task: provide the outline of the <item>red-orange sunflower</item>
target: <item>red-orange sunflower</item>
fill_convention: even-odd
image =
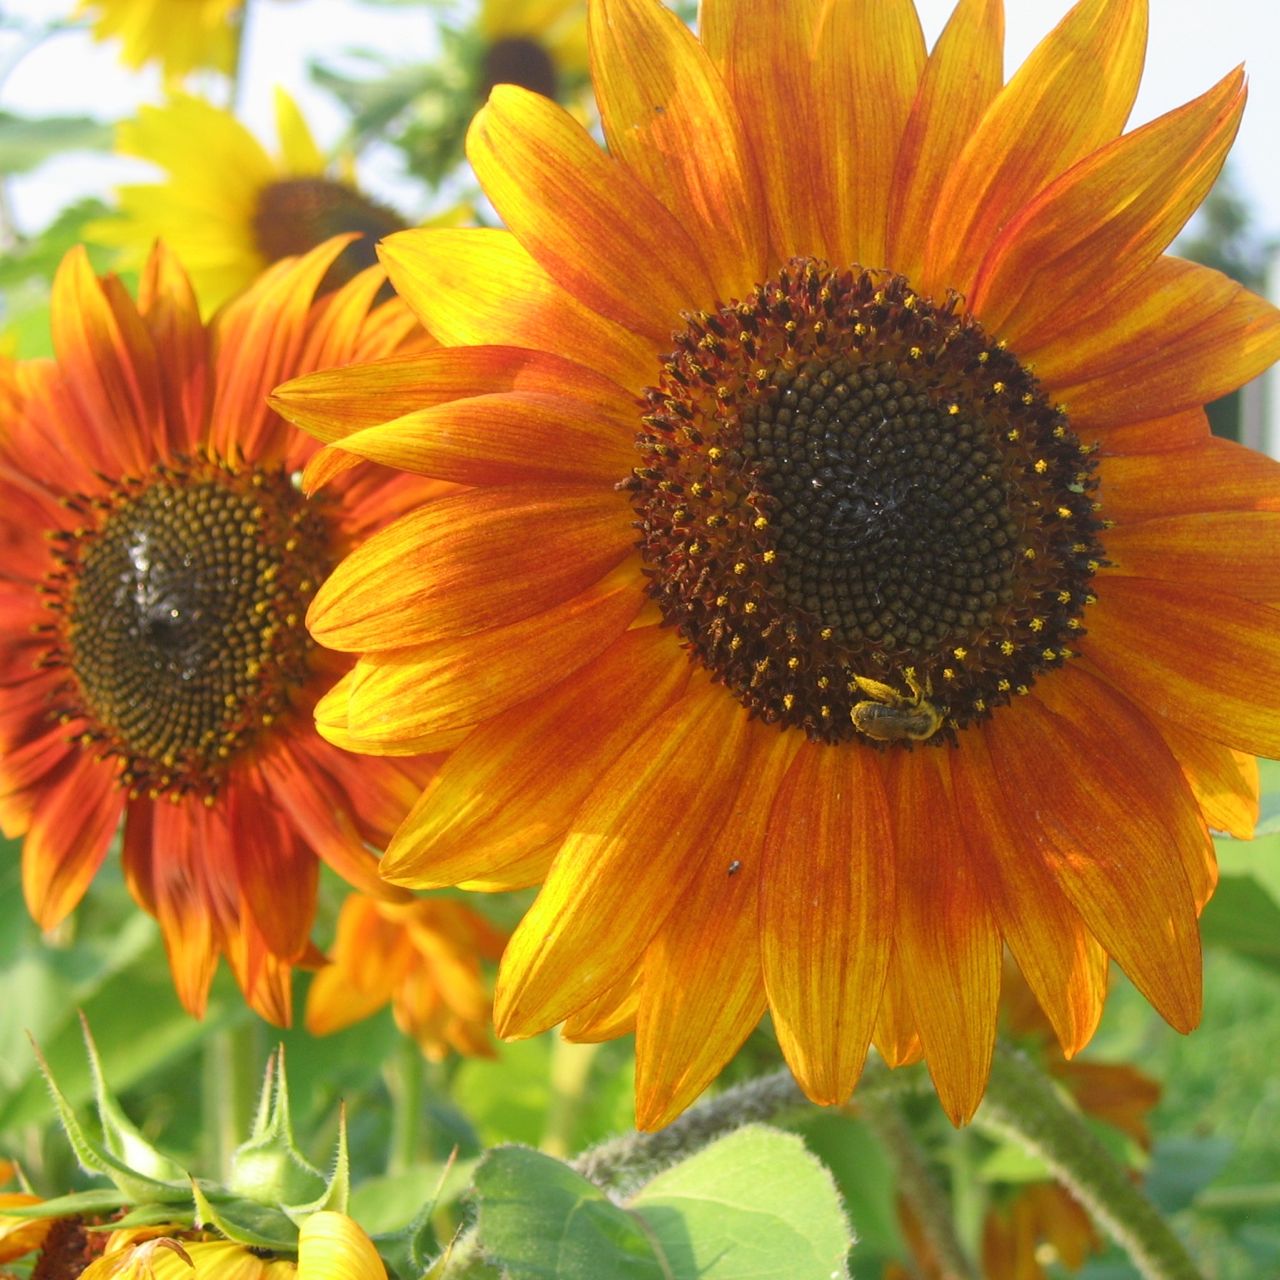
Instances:
[[[312,704],[348,663],[315,647],[302,623],[316,585],[354,542],[432,493],[433,484],[362,465],[316,501],[305,498],[294,479],[316,446],[266,408],[265,393],[286,376],[423,344],[413,316],[399,303],[373,307],[383,273],[372,269],[337,293],[314,302],[317,288],[344,241],[277,265],[206,330],[184,273],[166,251],[157,248],[144,272],[136,305],[116,278],[96,279],[82,250],[69,254],[54,282],[51,315],[57,360],[10,367],[0,399],[0,814],[7,835],[24,835],[23,882],[29,908],[41,926],[53,927],[81,900],[123,820],[123,862],[130,890],[161,924],[179,996],[192,1012],[201,1011],[219,953],[226,954],[250,1003],[267,1018],[287,1021],[289,965],[307,957],[320,858],[366,892],[380,892],[369,841],[385,841],[427,775],[420,762],[355,759],[321,739],[312,729]]]
[[[594,0],[590,12],[593,71],[608,150],[547,99],[499,86],[470,130],[469,158],[508,230],[403,232],[384,243],[392,283],[449,350],[308,379],[281,393],[288,415],[344,452],[473,486],[379,533],[337,568],[309,612],[314,636],[360,660],[317,709],[321,731],[371,752],[402,750],[472,726],[389,847],[383,873],[408,885],[546,883],[506,949],[494,1005],[499,1033],[521,1037],[561,1021],[572,1037],[636,1026],[638,1122],[660,1126],[706,1086],[767,1008],[792,1071],[813,1100],[841,1102],[855,1085],[870,1041],[895,1065],[924,1055],[949,1115],[969,1117],[985,1089],[1006,942],[1070,1053],[1089,1040],[1099,1015],[1109,954],[1178,1029],[1195,1025],[1201,1004],[1197,913],[1215,884],[1208,825],[1247,832],[1256,795],[1247,752],[1280,755],[1280,466],[1209,435],[1202,406],[1267,367],[1280,351],[1280,313],[1218,273],[1163,254],[1218,172],[1244,106],[1240,70],[1187,106],[1124,134],[1145,54],[1146,0],[1081,0],[1005,85],[999,0],[963,0],[930,52],[911,0],[703,0],[700,41],[656,0]]]

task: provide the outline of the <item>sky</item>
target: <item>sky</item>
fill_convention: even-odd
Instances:
[[[1243,60],[1250,76],[1250,100],[1231,163],[1238,186],[1252,203],[1260,230],[1280,241],[1280,164],[1276,160],[1276,140],[1280,135],[1280,5],[1268,0],[1150,0],[1151,26],[1146,73],[1131,123],[1146,121],[1200,94]],[[323,144],[338,141],[343,117],[328,94],[307,83],[306,64],[316,56],[333,60],[338,51],[360,46],[409,63],[432,56],[429,6],[404,3],[364,3],[354,0],[252,0],[241,114],[262,138],[272,139],[271,86],[281,82],[295,94]],[[158,76],[127,72],[116,63],[112,46],[95,45],[83,30],[59,35],[24,57],[0,84],[0,107],[17,112],[89,114],[108,121],[131,114],[139,103],[161,98]],[[81,194],[106,194],[114,183],[145,178],[154,171],[118,157],[79,155],[61,159],[11,183],[11,198],[19,227],[36,229]],[[1070,7],[1070,0],[1007,0],[1006,71],[1012,70]],[[393,157],[374,154],[364,163],[360,178],[373,192],[409,211],[423,203],[422,192],[398,175]],[[0,0],[0,13],[33,21],[71,12],[74,0]],[[916,0],[927,39],[932,43],[952,10],[954,0]],[[0,75],[12,57],[17,43],[0,32]]]

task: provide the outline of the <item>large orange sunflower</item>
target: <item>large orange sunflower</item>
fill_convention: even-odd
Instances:
[[[403,232],[383,245],[393,284],[449,350],[306,379],[281,392],[286,414],[331,443],[311,479],[352,454],[473,486],[376,534],[339,567],[310,608],[313,635],[360,660],[317,709],[321,732],[371,752],[402,750],[472,726],[389,847],[383,872],[403,884],[545,885],[506,949],[494,1006],[499,1033],[522,1037],[559,1022],[576,1038],[636,1028],[638,1123],[664,1124],[711,1080],[767,1008],[797,1080],[820,1103],[846,1099],[872,1040],[892,1064],[925,1056],[948,1114],[968,1118],[985,1090],[1006,943],[1070,1054],[1093,1034],[1111,955],[1174,1026],[1194,1027],[1201,1004],[1197,914],[1215,884],[1209,826],[1248,833],[1257,791],[1249,753],[1280,755],[1280,465],[1209,436],[1202,406],[1267,367],[1280,351],[1280,313],[1226,278],[1162,253],[1214,181],[1244,107],[1240,70],[1185,107],[1124,134],[1144,59],[1146,0],[1081,0],[1005,85],[999,0],[963,0],[930,52],[911,0],[703,0],[700,42],[655,0],[594,0],[590,13],[593,71],[608,150],[547,99],[499,86],[472,127],[468,154],[507,230]]]
[[[386,839],[427,776],[421,763],[355,759],[316,736],[311,723],[314,700],[345,666],[311,643],[302,621],[317,584],[351,544],[431,492],[432,483],[361,466],[317,502],[304,498],[293,479],[316,446],[266,408],[265,393],[284,377],[353,359],[379,357],[422,335],[401,303],[372,307],[384,276],[375,268],[319,302],[315,290],[345,243],[341,239],[276,267],[206,330],[185,275],[163,248],[152,254],[135,304],[116,278],[96,279],[82,250],[67,256],[52,287],[55,360],[8,367],[0,402],[0,818],[7,835],[24,835],[23,882],[29,908],[40,925],[51,928],[76,907],[123,821],[123,866],[134,897],[161,922],[178,994],[191,1011],[200,1012],[220,952],[226,954],[250,1003],[267,1018],[287,1021],[289,965],[308,957],[319,858],[366,892],[385,892],[364,841]]]

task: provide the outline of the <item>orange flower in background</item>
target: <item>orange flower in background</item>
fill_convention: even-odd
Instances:
[[[449,899],[425,899],[392,903],[350,894],[341,908],[331,962],[314,976],[307,999],[306,1027],[313,1035],[329,1034],[367,1017],[391,1002],[397,1027],[417,1041],[427,1059],[440,1062],[453,1050],[463,1055],[494,1056],[489,1035],[491,1002],[481,971],[480,959],[497,962],[507,938],[467,905]]]
[[[1112,956],[1173,1026],[1188,1031],[1200,1017],[1199,913],[1216,880],[1209,825],[1247,835],[1257,808],[1253,754],[1280,755],[1280,714],[1262,692],[1280,685],[1280,465],[1210,436],[1202,406],[1263,370],[1280,354],[1280,312],[1221,275],[1163,253],[1218,174],[1245,102],[1239,70],[1188,105],[1126,134],[1147,38],[1145,0],[1081,0],[1005,85],[999,0],[963,0],[930,52],[911,0],[703,4],[700,41],[655,0],[596,0],[590,11],[593,69],[608,151],[545,97],[499,86],[471,128],[468,154],[507,230],[402,232],[382,247],[394,286],[449,350],[306,378],[278,392],[286,414],[334,446],[314,466],[313,483],[351,454],[474,487],[397,521],[347,558],[317,595],[308,618],[316,639],[359,660],[316,710],[321,733],[373,753],[420,748],[470,728],[387,849],[383,873],[405,885],[544,886],[506,949],[494,1003],[499,1033],[525,1037],[557,1023],[581,1039],[636,1026],[638,1123],[664,1125],[708,1084],[768,1008],[786,1059],[811,1099],[841,1103],[856,1083],[870,1041],[895,1065],[923,1056],[952,1120],[970,1117],[986,1086],[1006,942],[1069,1054],[1092,1037]]]
[[[371,359],[425,339],[401,304],[372,307],[384,277],[375,269],[318,302],[313,295],[344,243],[338,240],[300,259],[281,263],[206,330],[182,269],[162,247],[150,258],[135,305],[116,278],[96,279],[82,250],[67,255],[52,289],[55,360],[12,366],[0,403],[0,815],[6,834],[23,837],[23,884],[29,910],[42,927],[52,928],[77,906],[123,822],[123,864],[131,893],[161,924],[178,993],[189,1011],[201,1013],[219,953],[226,954],[250,1004],[279,1023],[289,1017],[289,967],[315,955],[308,942],[321,858],[364,892],[385,892],[365,842],[383,843],[428,774],[422,761],[355,760],[314,734],[312,704],[347,663],[317,649],[302,624],[314,588],[350,545],[441,486],[365,467],[349,471],[317,502],[305,499],[294,480],[315,446],[266,408],[265,392],[284,377],[357,358]]]

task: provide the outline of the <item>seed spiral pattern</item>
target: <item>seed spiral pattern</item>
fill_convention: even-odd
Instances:
[[[937,710],[934,743],[950,741],[1070,656],[1103,554],[1092,450],[1078,440],[1062,411],[1047,401],[1033,376],[950,297],[939,306],[915,293],[904,277],[860,270],[834,271],[812,260],[797,260],[741,302],[689,316],[656,385],[645,391],[644,429],[636,438],[642,461],[622,486],[631,491],[651,595],[697,659],[757,716],[825,742],[860,741],[883,748],[854,723],[871,685],[885,702]]]
[[[67,505],[85,522],[54,535],[54,566],[43,585],[46,603],[60,618],[42,665],[64,668],[68,676],[53,712],[65,723],[86,723],[79,740],[119,762],[119,781],[134,793],[214,796],[227,767],[289,709],[311,672],[314,645],[303,624],[307,605],[335,559],[333,530],[321,504],[306,500],[282,469],[237,468],[205,459],[189,459],[122,481],[109,493],[71,499]]]

